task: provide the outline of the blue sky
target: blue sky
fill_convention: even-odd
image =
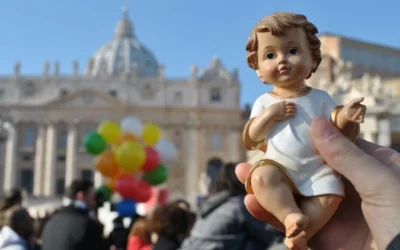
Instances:
[[[167,76],[186,77],[190,74],[190,66],[195,63],[200,67],[206,67],[214,55],[219,56],[228,69],[238,68],[242,86],[242,104],[251,103],[262,93],[270,88],[260,83],[254,73],[246,64],[244,47],[249,33],[254,24],[264,15],[277,11],[288,11],[304,14],[317,25],[320,32],[330,32],[395,47],[400,47],[399,16],[400,2],[393,0],[368,1],[354,0],[319,1],[315,0],[204,0],[200,1],[188,0],[33,0],[0,0],[0,75],[11,74],[15,60],[21,61],[23,74],[41,74],[44,60],[60,61],[62,74],[71,73],[73,60],[79,60],[81,71],[90,56],[104,43],[112,38],[116,22],[121,18],[121,7],[126,4],[134,24],[137,37],[149,48],[153,51],[159,62],[165,64]]]

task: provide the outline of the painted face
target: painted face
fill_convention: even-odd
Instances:
[[[289,87],[294,84],[297,84],[304,81],[311,71],[315,66],[315,62],[313,61],[308,41],[302,28],[293,28],[286,31],[284,35],[279,37],[273,35],[269,32],[257,32],[258,46],[258,64],[259,68],[256,72],[262,82],[269,83],[281,87]]]

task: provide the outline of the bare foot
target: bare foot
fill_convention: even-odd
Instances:
[[[291,213],[285,218],[284,223],[286,231],[286,237],[288,238],[292,238],[296,236],[305,229],[308,225],[309,221],[308,217],[300,213]]]
[[[308,239],[307,235],[305,231],[301,231],[298,235],[292,238],[286,238],[284,242],[286,246],[287,246],[289,250],[307,250]]]

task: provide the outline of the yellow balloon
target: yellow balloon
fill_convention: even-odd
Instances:
[[[153,123],[148,123],[144,125],[142,134],[142,138],[146,145],[148,146],[152,146],[156,144],[160,138],[161,136],[161,132],[160,127]]]
[[[107,143],[112,144],[118,141],[119,137],[120,137],[121,131],[119,126],[116,122],[110,121],[103,121],[99,126],[97,132],[105,139]]]
[[[131,173],[139,171],[145,162],[146,154],[144,149],[142,145],[137,142],[136,142],[129,141],[124,143],[119,146],[118,147],[115,152],[116,156],[116,159],[118,163],[120,168],[127,172]]]

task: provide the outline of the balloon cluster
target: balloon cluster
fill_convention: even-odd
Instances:
[[[173,144],[166,140],[161,139],[161,129],[155,123],[148,123],[144,124],[136,117],[131,116],[123,119],[121,124],[108,120],[104,121],[98,126],[97,130],[89,134],[85,139],[85,148],[88,153],[96,156],[95,162],[96,168],[103,176],[108,178],[107,185],[100,187],[97,191],[102,193],[104,201],[109,200],[114,192],[117,192],[124,200],[117,205],[117,210],[125,211],[135,206],[136,202],[146,202],[151,198],[152,192],[152,187],[164,183],[168,178],[168,171],[167,166],[176,160],[176,150]]]

